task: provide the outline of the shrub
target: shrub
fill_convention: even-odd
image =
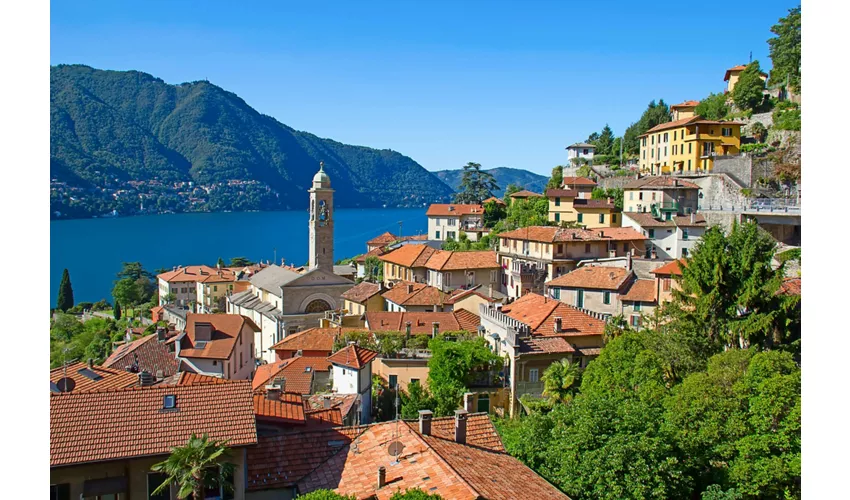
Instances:
[[[761,153],[766,151],[769,146],[765,143],[750,143],[748,144],[743,144],[741,147],[741,152],[748,153],[752,152],[757,153]]]
[[[779,130],[786,130],[801,131],[801,111],[798,109],[791,109],[783,110],[777,109],[773,114],[773,121],[774,123],[773,128]]]

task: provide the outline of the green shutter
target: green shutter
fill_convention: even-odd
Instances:
[[[582,213],[578,213],[577,216],[577,222],[581,223],[582,221],[583,223],[583,215]]]

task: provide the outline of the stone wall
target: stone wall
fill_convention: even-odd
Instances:
[[[717,225],[721,226],[727,234],[731,229],[731,227],[734,221],[741,222],[741,214],[739,213],[729,211],[727,212],[713,211],[711,212],[699,212],[704,216],[709,227]]]
[[[618,188],[623,188],[625,185],[634,180],[634,176],[618,176],[616,177],[612,177],[600,178],[597,182],[599,187],[607,189]]]
[[[688,179],[700,187],[702,196],[699,203],[700,209],[700,213],[704,209],[725,206],[729,207],[734,206],[742,206],[747,203],[747,199],[741,193],[742,186],[733,180],[729,175],[721,173],[715,173],[702,177],[697,177]]]
[[[739,156],[717,157],[715,160],[712,172],[719,174],[726,174],[733,179],[743,187],[750,187],[753,181],[752,170],[752,157],[747,155],[741,155]]]

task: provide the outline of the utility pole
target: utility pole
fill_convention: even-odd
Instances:
[[[623,157],[623,152],[624,136],[621,137],[620,150],[620,167],[623,168],[624,168]]]
[[[398,237],[400,238],[402,237],[402,233],[403,221],[398,221],[399,228],[399,232]]]
[[[272,264],[276,265],[277,258],[276,257],[276,246],[274,249],[274,256]]]

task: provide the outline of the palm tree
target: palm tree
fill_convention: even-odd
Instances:
[[[196,500],[202,500],[204,496],[204,488],[209,487],[219,487],[232,488],[227,478],[233,477],[234,464],[224,461],[227,457],[226,441],[210,440],[206,432],[202,437],[198,437],[193,433],[185,446],[172,448],[172,453],[165,461],[155,464],[151,467],[151,471],[163,473],[168,477],[152,494],[157,494],[166,491],[172,483],[176,483],[179,488],[177,497],[181,499],[187,498],[191,495]]]
[[[544,372],[543,376],[544,388],[543,395],[548,397],[552,402],[568,402],[572,397],[572,388],[578,378],[580,371],[579,367],[575,364],[570,363],[568,359],[564,358],[551,364]]]

